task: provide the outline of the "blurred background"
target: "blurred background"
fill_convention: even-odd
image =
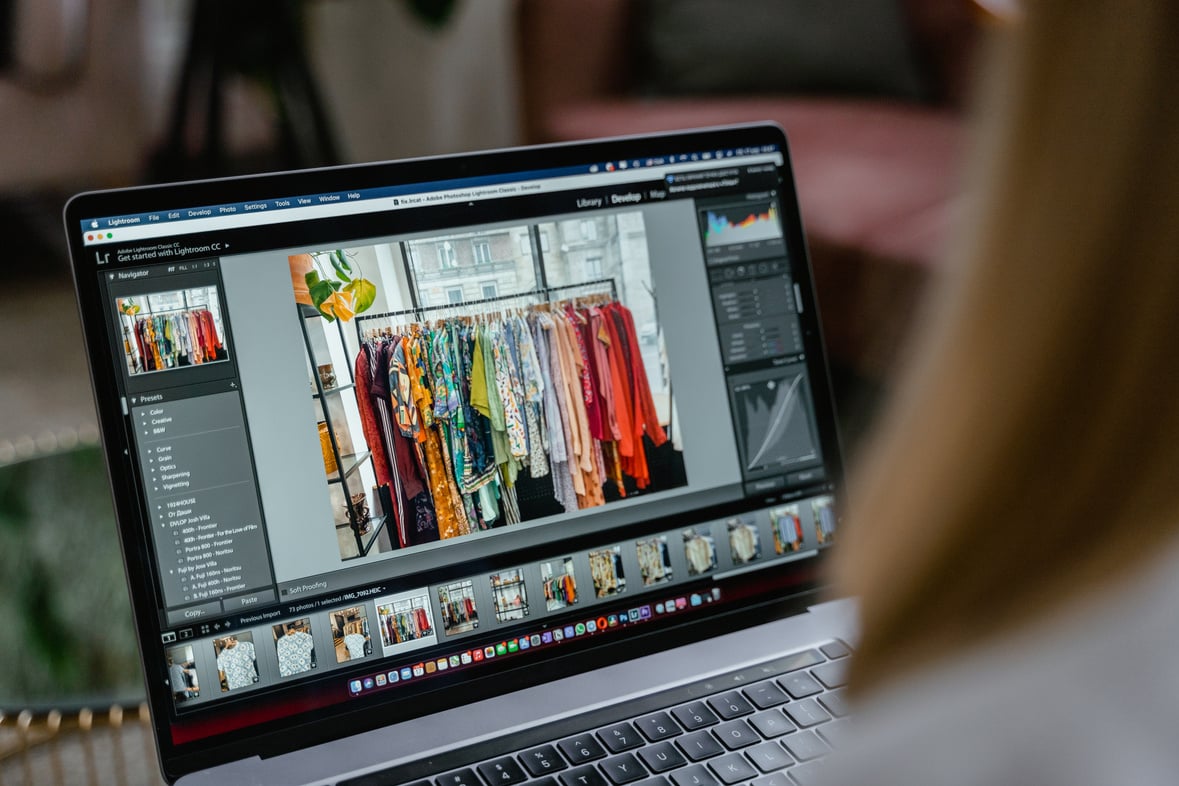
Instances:
[[[833,372],[845,450],[851,461],[884,396],[913,314],[962,197],[958,176],[976,60],[984,39],[1005,26],[1003,4],[959,0],[376,0],[281,0],[265,4],[207,0],[0,0],[0,230],[6,238],[0,311],[0,585],[0,771],[35,783],[68,776],[71,767],[107,768],[111,781],[151,782],[155,766],[137,718],[142,685],[69,272],[60,214],[66,198],[80,190],[766,119],[785,127],[791,147]],[[54,731],[79,727],[101,729],[109,745],[73,753]]]

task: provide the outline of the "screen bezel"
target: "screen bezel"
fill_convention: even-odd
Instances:
[[[796,282],[811,302],[804,324],[817,334],[818,357],[808,358],[815,411],[829,477],[838,497],[843,485],[842,459],[810,261],[803,234],[785,133],[775,124],[758,124],[406,160],[80,194],[67,203],[64,215],[83,330],[134,616],[145,676],[159,673],[164,656],[150,568],[151,550],[143,539],[138,472],[122,417],[92,245],[84,247],[80,221],[88,218],[273,197],[277,195],[366,188],[497,174],[721,148],[776,144],[781,151],[781,215]],[[386,712],[373,712],[367,702],[353,709],[347,702],[325,710],[299,714],[233,733],[176,746],[168,733],[172,699],[165,685],[147,676],[146,682],[162,769],[169,780],[209,766],[253,755],[269,756],[385,725],[391,716],[401,720],[413,715],[395,699],[385,703]],[[636,635],[582,652],[546,659],[546,669],[510,666],[431,692],[430,711],[489,695],[515,690],[721,633],[715,613],[683,618],[659,628],[656,635]],[[764,622],[801,611],[817,597],[822,555],[774,569],[775,586],[741,611],[720,612],[735,624]],[[332,724],[315,722],[331,716]],[[417,707],[428,704],[415,697]]]

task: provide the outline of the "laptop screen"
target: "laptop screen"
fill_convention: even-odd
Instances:
[[[151,697],[166,762],[231,758],[248,739],[335,714],[347,730],[378,722],[373,706],[389,706],[385,720],[420,713],[423,693],[438,707],[535,680],[539,663],[551,675],[674,642],[673,631],[728,631],[733,613],[813,585],[815,556],[837,536],[838,451],[814,298],[781,131],[757,127],[84,195],[67,208],[67,224]]]

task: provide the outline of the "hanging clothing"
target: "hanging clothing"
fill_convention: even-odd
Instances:
[[[611,550],[592,551],[588,555],[596,597],[606,597],[618,591],[619,587],[619,578],[616,568],[615,553]]]
[[[689,575],[697,575],[708,571],[716,566],[715,547],[710,537],[700,535],[691,530],[684,532],[684,543],[685,555],[688,563]]]
[[[133,359],[139,371],[158,371],[222,360],[227,357],[215,317],[206,307],[187,310],[179,310],[133,317],[124,317],[124,326],[135,341],[134,346],[137,356]]]
[[[372,396],[373,376],[373,346],[365,344],[358,353],[354,365],[354,390],[361,421],[363,435],[372,457],[375,477],[379,486],[390,485],[393,480],[390,462],[385,441],[382,437]],[[386,514],[396,520],[396,514],[387,510]]]
[[[344,644],[348,653],[349,659],[361,659],[365,657],[366,653],[367,637],[359,633],[349,633],[343,637]]]
[[[582,308],[567,302],[535,307],[530,313],[513,312],[409,324],[367,341],[356,360],[357,378],[372,378],[367,393],[358,381],[357,392],[366,441],[383,447],[383,465],[375,446],[373,452],[378,481],[386,478],[398,503],[398,543],[405,546],[458,537],[489,527],[518,524],[523,518],[516,484],[523,470],[532,478],[551,477],[552,498],[567,512],[606,504],[605,484],[613,483],[620,497],[652,485],[645,452],[667,441],[656,413],[630,311],[614,301]]]
[[[228,690],[233,690],[251,685],[258,681],[254,646],[251,642],[239,640],[234,646],[224,648],[217,657],[218,670],[222,673]]]
[[[294,631],[284,635],[276,641],[276,649],[280,675],[284,677],[296,675],[308,671],[312,668],[314,654],[313,639],[310,634],[302,631]]]
[[[730,544],[734,563],[748,563],[758,556],[759,547],[757,537],[757,530],[754,526],[743,523],[731,525],[730,534]]]
[[[554,324],[549,314],[542,312],[536,315],[533,329],[533,337],[542,370],[547,370],[549,381],[542,393],[542,401],[547,429],[554,497],[562,506],[566,512],[577,510],[578,506],[572,471],[569,466],[569,413],[563,408],[558,391],[564,388],[559,360],[555,356],[553,337]]]

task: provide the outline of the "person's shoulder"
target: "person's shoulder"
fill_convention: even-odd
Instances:
[[[933,784],[1036,783],[1041,784],[1176,783],[1179,776],[1179,747],[1173,744],[1173,731],[1179,724],[1179,660],[1172,656],[1179,639],[1179,618],[1173,611],[1179,598],[1179,551],[1171,551],[1166,572],[1151,569],[1123,586],[1069,609],[1055,621],[976,650],[929,671],[901,681],[858,707],[845,747],[830,761],[831,784]]]

